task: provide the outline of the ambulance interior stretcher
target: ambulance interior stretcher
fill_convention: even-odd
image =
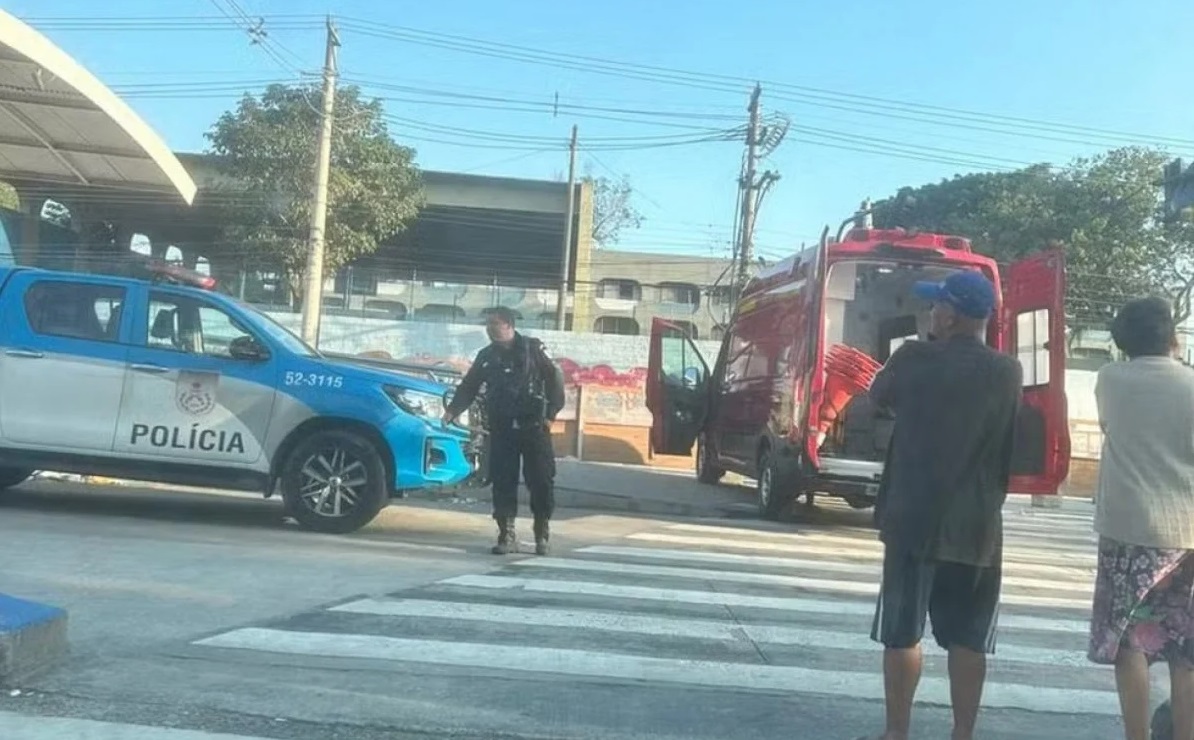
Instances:
[[[913,285],[919,281],[939,281],[956,269],[937,265],[876,261],[841,261],[831,265],[828,272],[825,298],[824,347],[826,351],[839,344],[859,350],[882,365],[905,340],[927,338],[930,306],[913,295]],[[885,461],[895,419],[890,414],[880,409],[864,393],[853,396],[819,445],[822,458],[878,463]]]

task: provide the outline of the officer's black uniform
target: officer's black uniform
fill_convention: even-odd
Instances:
[[[490,432],[490,474],[493,486],[493,516],[499,527],[499,541],[493,549],[496,555],[518,551],[514,526],[518,505],[517,495],[520,464],[530,494],[537,553],[547,554],[548,523],[553,512],[555,462],[549,426],[564,405],[563,378],[539,339],[516,333],[508,349],[492,343],[481,350],[458,387],[447,411],[450,416],[458,415],[471,405],[482,385],[486,388],[485,400]]]

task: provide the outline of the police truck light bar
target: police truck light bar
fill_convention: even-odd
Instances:
[[[166,280],[180,284],[207,290],[215,289],[217,282],[215,278],[181,266],[167,263],[160,260],[151,260],[146,263],[146,268],[155,279]]]

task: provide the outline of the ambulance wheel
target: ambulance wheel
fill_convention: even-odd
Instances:
[[[726,470],[718,466],[708,444],[706,436],[703,434],[698,437],[695,466],[697,481],[707,484],[716,484],[726,475]]]
[[[385,465],[377,447],[367,438],[349,429],[326,429],[313,432],[298,442],[286,457],[281,474],[283,496],[288,514],[296,519],[303,528],[323,533],[342,534],[355,531],[372,521],[388,500],[389,488],[387,484]]]
[[[22,483],[30,477],[34,471],[30,469],[7,467],[0,467],[0,490],[8,489]]]
[[[764,449],[760,454],[756,487],[758,508],[762,518],[775,521],[781,519],[788,509],[793,499],[791,487],[776,468],[772,454],[770,450]]]

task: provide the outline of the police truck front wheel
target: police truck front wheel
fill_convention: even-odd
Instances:
[[[385,465],[375,445],[367,438],[349,429],[317,431],[298,442],[286,458],[282,471],[282,488],[287,511],[305,528],[319,532],[339,534],[352,532],[369,523],[386,503],[388,495]]]

